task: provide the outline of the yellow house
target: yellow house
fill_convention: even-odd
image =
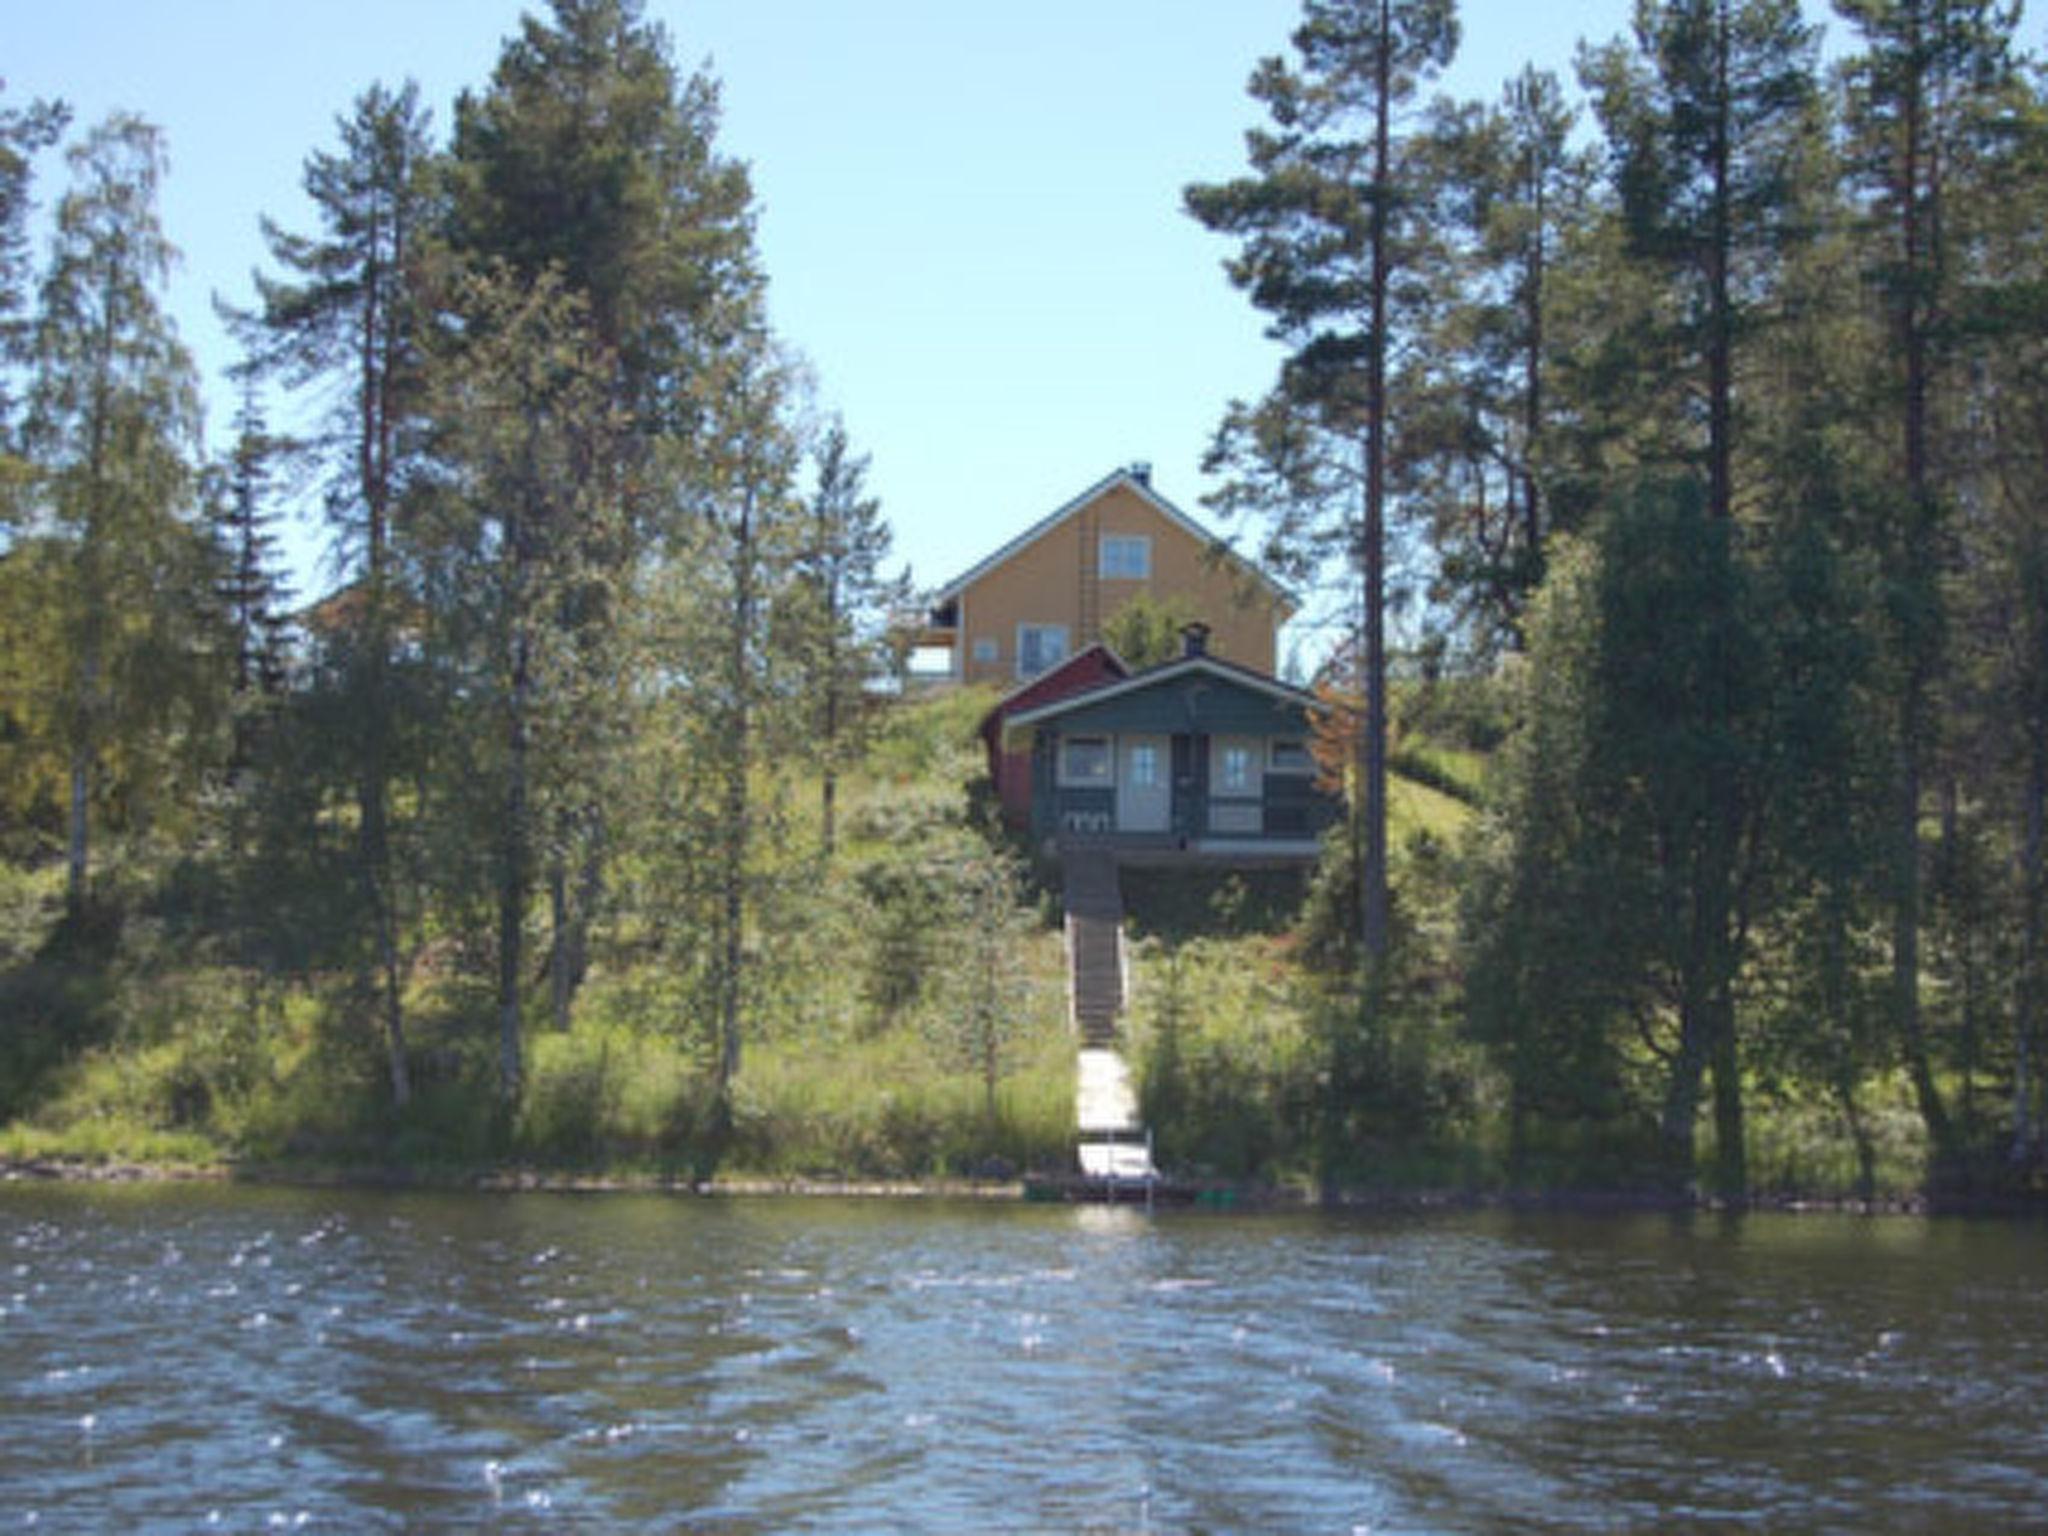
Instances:
[[[1214,537],[1153,487],[1148,465],[1137,464],[1103,478],[936,592],[920,644],[950,651],[949,675],[957,681],[1010,683],[1035,676],[1102,638],[1103,624],[1139,594],[1184,604],[1208,627],[1211,653],[1266,675],[1276,671],[1277,631],[1292,610],[1285,594],[1269,577]]]

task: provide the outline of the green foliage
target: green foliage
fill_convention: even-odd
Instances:
[[[1406,454],[1407,414],[1387,385],[1399,357],[1421,329],[1434,251],[1420,161],[1399,129],[1419,90],[1454,57],[1460,32],[1451,0],[1305,0],[1292,61],[1268,57],[1247,87],[1268,113],[1270,125],[1246,135],[1251,175],[1185,189],[1186,207],[1206,228],[1240,242],[1225,271],[1269,319],[1268,335],[1289,349],[1275,383],[1261,402],[1230,405],[1208,458],[1231,474],[1214,503],[1227,513],[1258,513],[1268,521],[1267,555],[1286,574],[1308,576],[1333,566],[1356,585],[1354,630],[1346,648],[1362,700],[1353,823],[1357,830],[1361,953],[1375,964],[1385,957],[1389,934],[1387,642],[1389,462]]]
[[[266,1161],[459,1173],[501,1165],[892,1178],[1065,1166],[1073,1140],[1073,1052],[1050,908],[981,825],[984,691],[883,695],[886,530],[842,429],[813,426],[800,366],[767,327],[746,170],[719,150],[716,83],[681,71],[638,0],[557,0],[520,25],[440,149],[414,89],[367,91],[306,169],[314,232],[265,231],[274,267],[235,328],[308,436],[285,446],[248,410],[233,460],[203,469],[192,371],[156,302],[171,249],[155,218],[164,147],[145,123],[119,117],[79,141],[38,280],[22,241],[31,163],[65,126],[60,107],[0,112],[0,1109],[0,1156]],[[1287,357],[1265,396],[1227,409],[1212,455],[1224,514],[1258,514],[1278,574],[1338,573],[1363,623],[1332,672],[1363,676],[1361,810],[1308,880],[1268,871],[1127,870],[1135,1062],[1162,1158],[1175,1171],[1380,1187],[1684,1189],[1702,1161],[1724,1190],[1880,1196],[1940,1182],[2040,1193],[2048,1176],[2048,276],[2048,97],[2016,59],[2015,11],[1974,1],[1844,0],[1858,50],[1824,81],[1789,0],[1656,0],[1580,70],[1606,139],[1601,177],[1556,81],[1524,72],[1495,107],[1418,103],[1457,33],[1443,1],[1307,0],[1289,54],[1257,68],[1247,175],[1186,193]],[[321,495],[350,583],[308,614],[280,669],[262,523],[299,484]],[[1401,601],[1394,509],[1433,545],[1419,658],[1388,664],[1386,611]],[[1137,666],[1178,653],[1172,597],[1112,614],[1108,639]]]
[[[205,591],[211,571],[206,544],[190,521],[199,449],[200,410],[195,369],[157,300],[175,254],[157,221],[156,198],[167,160],[159,132],[137,117],[116,114],[68,149],[72,185],[57,205],[50,260],[42,282],[31,350],[34,372],[22,437],[34,470],[29,492],[36,537],[48,541],[39,624],[32,646],[9,646],[11,696],[33,703],[18,716],[23,755],[41,760],[30,777],[66,777],[70,904],[81,908],[90,894],[93,829],[121,831],[179,821],[193,812],[222,706],[222,680],[207,659],[215,648]]]
[[[1102,638],[1121,660],[1135,672],[1179,658],[1184,651],[1183,628],[1198,617],[1192,598],[1175,592],[1160,597],[1142,591],[1117,608],[1102,624]]]
[[[1141,1113],[1155,1134],[1155,1153],[1162,1166],[1182,1176],[1253,1178],[1304,1176],[1312,1170],[1314,1113],[1319,1066],[1309,1022],[1290,985],[1287,969],[1271,940],[1198,938],[1139,945],[1132,961],[1133,987],[1139,1002],[1130,1030]]]
[[[1174,868],[1131,866],[1119,872],[1128,932],[1137,939],[1154,938],[1172,946],[1203,937],[1219,938],[1253,934],[1282,935],[1294,925],[1303,899],[1306,878],[1299,870],[1287,868]]]

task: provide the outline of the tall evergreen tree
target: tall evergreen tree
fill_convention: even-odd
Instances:
[[[236,432],[223,477],[209,507],[221,569],[215,590],[230,637],[232,660],[230,690],[234,729],[229,772],[236,775],[250,764],[256,716],[280,691],[284,680],[283,634],[287,588],[277,568],[276,512],[270,502],[274,483],[273,461],[280,445],[267,428],[256,380],[245,372],[240,381],[243,393],[234,422]]]
[[[1803,233],[1794,217],[1803,161],[1812,144],[1815,35],[1787,0],[1639,0],[1632,47],[1620,41],[1584,54],[1581,66],[1609,140],[1623,219],[1634,254],[1664,276],[1675,299],[1670,347],[1681,365],[1673,418],[1704,417],[1701,430],[1679,439],[1685,462],[1701,476],[1707,515],[1728,524],[1738,515],[1738,364],[1764,328],[1786,247]],[[1700,1085],[1711,1065],[1716,1136],[1723,1189],[1738,1195],[1747,1181],[1735,991],[1743,938],[1738,915],[1747,790],[1738,775],[1723,771],[1709,779],[1698,856],[1685,861],[1692,881],[1679,1054],[1665,1108],[1664,1132],[1674,1177],[1688,1177]],[[1737,698],[1735,609],[1722,607],[1722,629],[1708,632],[1691,703],[1704,739],[1730,739]],[[1761,486],[1747,487],[1753,507]]]
[[[403,1002],[401,879],[394,846],[392,781],[401,726],[394,666],[408,607],[397,522],[424,448],[423,350],[426,338],[422,259],[438,216],[430,179],[430,119],[410,81],[395,92],[379,84],[364,92],[339,124],[340,148],[309,155],[302,182],[320,221],[317,235],[294,234],[265,219],[264,238],[281,276],[256,275],[257,307],[234,318],[257,374],[323,393],[329,405],[305,446],[317,465],[329,521],[358,597],[334,612],[347,623],[330,637],[349,661],[341,676],[361,726],[354,742],[360,883],[371,932],[371,953],[393,1097],[402,1106],[410,1097]]]
[[[489,846],[488,881],[495,914],[499,1087],[503,1104],[516,1107],[524,1084],[523,1009],[525,930],[543,848],[543,828],[589,774],[582,733],[594,691],[604,685],[577,630],[581,613],[608,600],[608,559],[616,508],[603,494],[619,420],[608,399],[611,358],[592,336],[583,304],[551,274],[534,284],[502,269],[469,275],[456,293],[464,323],[433,371],[436,414],[443,422],[444,478],[420,512],[419,556],[430,651],[457,703],[456,721],[476,745],[474,780],[442,787],[462,833]]]
[[[1933,860],[1929,926],[1951,952],[1974,943],[1989,954],[1992,1000],[2011,1031],[1995,1060],[2012,1068],[2004,1149],[2014,1177],[2037,1181],[2048,1155],[2048,824],[2048,521],[2040,514],[2048,488],[2048,209],[2037,193],[2048,180],[2048,82],[2037,71],[1989,73],[1983,90],[1950,103],[1975,122],[1952,140],[1942,186],[1945,322],[1936,332],[1931,459],[1937,478],[1942,579],[1942,665],[1929,696],[1937,719],[1944,845],[1951,827],[1992,855],[1979,873],[1987,898],[1971,904],[1946,899],[1950,860]],[[1978,993],[1950,968],[1929,1000]],[[1958,1044],[1970,1044],[1972,1016],[1964,1014]]]
[[[815,750],[819,760],[821,843],[827,858],[835,851],[837,782],[861,727],[864,688],[881,670],[884,659],[881,646],[890,608],[907,599],[907,579],[889,580],[881,569],[892,539],[878,500],[865,493],[869,457],[852,453],[844,424],[834,419],[813,448],[814,487],[808,505],[796,582],[791,585],[788,624],[799,655],[802,684],[815,716]]]
[[[1299,558],[1336,549],[1355,576],[1364,690],[1357,825],[1361,944],[1369,969],[1379,970],[1389,946],[1387,641],[1389,460],[1392,418],[1387,382],[1414,327],[1404,324],[1396,286],[1429,238],[1409,147],[1396,133],[1397,121],[1424,83],[1448,64],[1459,40],[1452,0],[1307,0],[1293,42],[1295,62],[1272,56],[1259,64],[1248,87],[1272,123],[1247,135],[1250,176],[1186,189],[1187,208],[1204,226],[1240,241],[1228,275],[1270,319],[1268,334],[1291,349],[1273,391],[1258,406],[1233,405],[1219,434],[1214,460],[1237,474],[1223,505],[1278,514],[1277,532]]]
[[[1457,231],[1457,249],[1431,324],[1431,343],[1412,358],[1400,386],[1428,401],[1422,424],[1405,445],[1406,477],[1418,502],[1428,508],[1441,566],[1441,587],[1483,649],[1518,642],[1522,610],[1544,575],[1543,546],[1556,517],[1548,490],[1551,428],[1557,394],[1552,365],[1558,305],[1554,273],[1566,242],[1586,215],[1593,173],[1590,155],[1570,142],[1575,118],[1554,75],[1529,68],[1508,83],[1496,108],[1471,107],[1440,114],[1428,146],[1445,223]]]
[[[610,361],[609,400],[624,422],[608,463],[591,467],[610,519],[610,544],[588,552],[610,570],[604,592],[631,593],[648,563],[688,548],[690,533],[675,524],[676,485],[699,453],[694,439],[719,428],[695,382],[713,366],[725,309],[759,302],[747,172],[717,149],[718,92],[708,75],[679,75],[663,29],[647,20],[639,0],[553,0],[544,16],[529,16],[503,49],[488,88],[458,101],[450,168],[449,244],[462,261],[496,265],[532,283],[550,274],[583,306],[592,340]],[[551,961],[558,1018],[565,1018],[602,890],[617,769],[625,753],[590,753],[587,780],[559,806],[545,872],[555,918]],[[577,644],[591,659],[639,655],[625,640],[631,617],[613,601],[593,601],[576,613]]]
[[[453,147],[451,240],[458,250],[496,259],[529,279],[552,267],[587,306],[594,337],[613,356],[619,402],[630,412],[642,451],[637,470],[660,437],[687,426],[694,408],[686,384],[709,338],[705,326],[732,292],[755,284],[751,190],[745,167],[717,150],[718,89],[708,74],[678,75],[665,31],[645,18],[642,0],[551,0],[546,16],[525,17],[519,35],[506,42],[487,90],[458,100]],[[639,494],[635,519],[653,512],[660,498],[653,481],[630,473],[612,494]]]
[[[1892,871],[1892,1014],[1921,1114],[1939,1154],[1952,1160],[1958,1149],[1947,1106],[1937,1082],[1922,1020],[1922,819],[1928,762],[1937,736],[1932,693],[1942,649],[1942,528],[1958,493],[1956,455],[1943,452],[1943,418],[1956,422],[1966,413],[1943,407],[1958,387],[1960,286],[1968,276],[1957,238],[1966,225],[1951,206],[1960,181],[1966,196],[1972,160],[1984,154],[2017,80],[2009,47],[2018,9],[1981,0],[1836,0],[1864,47],[1848,61],[1845,124],[1849,165],[1864,198],[1872,246],[1871,277],[1885,319],[1886,355],[1875,363],[1884,379],[1892,447],[1885,456],[1891,509],[1880,535],[1887,565],[1897,760]]]

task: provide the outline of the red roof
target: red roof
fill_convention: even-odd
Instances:
[[[1007,817],[1020,825],[1029,818],[1031,758],[1029,749],[1004,752],[1003,723],[1012,713],[1037,708],[1073,694],[1087,692],[1130,676],[1129,669],[1107,644],[1096,642],[1010,692],[987,712],[978,727],[986,745],[990,776]]]

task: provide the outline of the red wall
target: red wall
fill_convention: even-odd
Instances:
[[[1006,821],[1021,827],[1029,823],[1031,795],[1031,745],[1028,735],[1014,743],[1014,750],[1002,750],[1002,726],[1008,717],[1128,676],[1127,670],[1107,648],[1099,644],[1088,647],[1002,701],[984,717],[980,729],[988,752],[989,768]]]

